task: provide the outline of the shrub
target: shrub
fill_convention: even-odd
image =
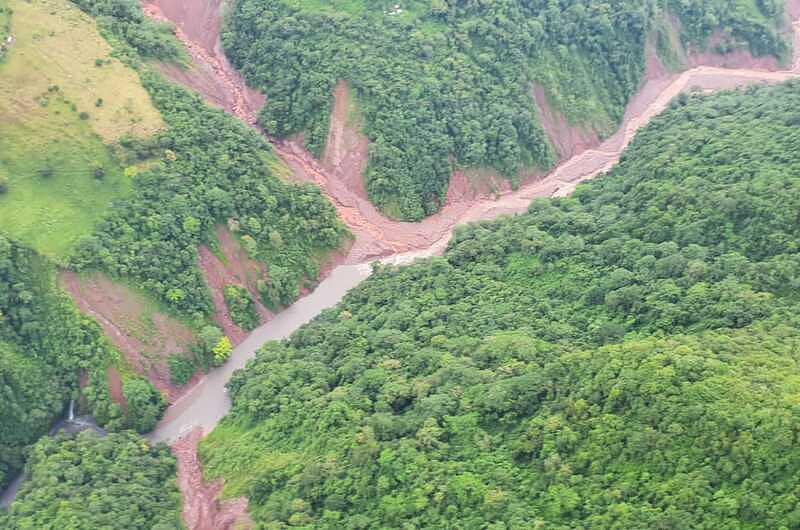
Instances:
[[[231,318],[235,324],[241,328],[249,331],[257,327],[260,322],[254,303],[248,291],[244,287],[233,285],[227,285],[223,291],[225,302],[229,310]]]
[[[230,356],[232,352],[232,345],[228,337],[224,336],[219,340],[217,345],[212,349],[214,365],[216,366],[220,366],[225,363]]]
[[[185,357],[178,355],[173,355],[169,357],[168,362],[170,373],[170,379],[173,384],[180,386],[185,385],[195,373],[196,369],[195,363],[191,360]]]
[[[123,384],[123,394],[128,407],[126,425],[140,433],[145,433],[152,430],[166,406],[165,398],[146,380],[138,377],[127,379]]]

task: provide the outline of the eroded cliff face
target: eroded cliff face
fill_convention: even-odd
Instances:
[[[213,253],[208,247],[201,245],[198,250],[198,265],[211,293],[215,311],[214,320],[231,340],[234,345],[239,344],[247,335],[246,331],[241,329],[232,321],[229,309],[225,303],[223,289],[229,285],[236,285],[246,288],[254,303],[260,319],[262,323],[270,319],[273,315],[261,302],[257,287],[259,280],[267,280],[268,272],[265,265],[251,259],[226,227],[219,226],[215,231],[222,259]]]

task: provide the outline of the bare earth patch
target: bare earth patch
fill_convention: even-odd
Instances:
[[[183,498],[183,518],[189,530],[223,530],[252,528],[254,524],[247,513],[248,500],[244,497],[226,501],[217,500],[224,484],[221,479],[210,483],[204,481],[202,471],[202,466],[197,455],[197,446],[203,435],[202,429],[197,427],[171,446],[171,450],[177,460],[177,482]]]
[[[118,405],[124,414],[127,414],[127,403],[124,396],[122,386],[122,381],[115,367],[109,367],[107,370],[106,377],[110,398],[114,403]]]
[[[247,333],[236,325],[232,320],[224,298],[223,288],[228,285],[238,285],[247,289],[254,303],[262,323],[270,319],[272,314],[261,302],[257,286],[258,280],[267,278],[266,266],[249,258],[244,250],[234,238],[227,228],[220,226],[215,230],[224,261],[217,256],[208,248],[202,245],[198,248],[198,265],[211,292],[215,310],[214,319],[234,345],[241,343],[246,337]]]
[[[330,118],[329,132],[321,162],[324,169],[330,172],[336,172],[349,189],[356,193],[360,197],[366,199],[367,195],[365,188],[363,174],[367,164],[369,144],[368,140],[360,131],[361,117],[350,94],[349,88],[346,82],[340,81],[336,86],[333,92],[333,106]]]
[[[72,298],[83,313],[95,319],[101,326],[106,336],[120,351],[131,368],[137,373],[148,378],[153,385],[166,396],[169,403],[173,403],[201,377],[197,374],[184,387],[177,387],[170,382],[167,360],[170,355],[187,353],[194,340],[192,332],[187,326],[155,310],[143,296],[99,273],[83,276],[67,271],[59,273],[59,284]],[[109,388],[116,402],[121,403],[121,382],[117,383],[119,375],[114,371],[108,374]]]
[[[539,85],[534,85],[533,92],[534,98],[539,110],[539,117],[543,128],[550,141],[557,153],[559,160],[566,160],[588,149],[599,145],[600,140],[596,132],[586,127],[569,124],[565,116],[553,108],[548,99],[544,88]]]

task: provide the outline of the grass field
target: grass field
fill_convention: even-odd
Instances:
[[[14,40],[0,65],[0,180],[7,180],[7,191],[0,196],[0,229],[51,258],[61,262],[77,238],[90,232],[112,200],[127,193],[131,185],[107,147],[126,135],[146,137],[163,127],[163,123],[134,71],[109,56],[112,50],[99,34],[94,21],[65,0],[7,0],[6,6],[11,9],[10,32]]]

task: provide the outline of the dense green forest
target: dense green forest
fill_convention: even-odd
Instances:
[[[250,512],[263,528],[492,528],[794,528],[800,526],[800,365],[800,84],[704,96],[683,96],[638,135],[618,166],[608,174],[579,187],[571,198],[535,200],[527,214],[458,229],[445,255],[404,268],[383,267],[347,297],[283,343],[270,343],[229,383],[233,411],[200,446],[207,475],[225,478],[228,495],[248,495]]]
[[[166,446],[153,447],[132,433],[112,434],[102,438],[89,430],[72,437],[61,435],[55,438],[43,438],[32,448],[25,472],[28,478],[8,512],[0,511],[0,527],[9,530],[113,529],[178,530],[184,528],[180,514],[181,500],[175,481],[175,460]]]
[[[665,24],[664,6],[683,23],[685,40],[703,46],[713,29],[725,28],[732,43],[751,47],[752,53],[784,55],[788,49],[775,30],[783,22],[780,4],[770,0],[697,1],[587,0],[493,0],[385,0],[369,2],[362,0],[243,0],[235,2],[222,38],[227,54],[250,82],[264,90],[270,100],[261,113],[261,124],[270,133],[281,137],[304,131],[307,146],[319,156],[327,136],[332,89],[338,80],[347,80],[365,117],[364,130],[371,144],[365,179],[370,199],[391,216],[415,221],[437,210],[444,198],[452,167],[492,167],[515,183],[522,168],[550,168],[555,156],[538,122],[531,87],[534,82],[544,87],[551,102],[573,123],[588,125],[603,134],[612,132],[622,115],[626,102],[639,85],[644,68],[645,42],[655,20]]]
[[[213,226],[229,221],[251,257],[268,264],[269,281],[260,286],[265,302],[272,306],[286,305],[296,299],[302,279],[316,279],[320,256],[337,247],[345,231],[332,208],[316,187],[285,182],[270,172],[268,165],[276,163],[269,147],[259,135],[223,112],[205,106],[199,97],[163,80],[158,74],[142,70],[142,81],[169,128],[148,141],[128,140],[126,147],[133,164],[142,160],[157,159],[148,170],[135,174],[133,195],[114,205],[95,233],[79,242],[71,263],[77,270],[100,269],[122,278],[129,278],[184,315],[202,317],[211,313],[212,305],[209,293],[197,266],[197,245],[204,242],[213,243]]]

